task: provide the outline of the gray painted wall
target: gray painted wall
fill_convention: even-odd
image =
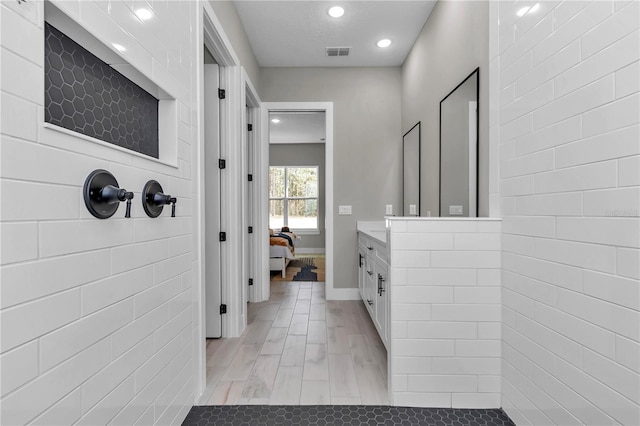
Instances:
[[[236,9],[232,1],[215,0],[208,0],[212,6],[217,17],[220,21],[223,27],[225,33],[229,39],[235,52],[238,56],[241,64],[245,69],[252,83],[258,92],[260,92],[259,85],[260,68],[257,61],[243,27]]]
[[[300,248],[321,248],[324,252],[325,244],[325,215],[324,211],[325,207],[325,145],[320,143],[307,143],[303,144],[270,144],[269,157],[270,165],[275,166],[312,166],[317,165],[319,168],[319,196],[318,203],[319,207],[318,220],[320,231],[320,235],[300,235],[301,239],[297,246]]]
[[[422,180],[421,215],[426,216],[428,210],[436,217],[439,210],[438,200],[439,164],[439,102],[477,67],[480,67],[480,97],[479,101],[480,115],[479,131],[480,137],[479,216],[488,216],[489,209],[488,202],[489,187],[488,182],[488,137],[489,133],[488,118],[489,101],[488,92],[488,74],[489,1],[439,1],[436,6],[402,67],[402,133],[406,132],[420,120],[422,124]]]
[[[401,166],[402,150],[401,111],[401,71],[399,67],[388,67],[374,68],[363,67],[359,68],[262,68],[260,85],[262,100],[268,102],[291,101],[334,102],[334,288],[357,287],[357,251],[356,220],[380,220],[384,217],[386,204],[392,204],[395,212],[400,212],[402,197],[402,174]],[[353,214],[349,216],[338,216],[338,205],[352,205]]]

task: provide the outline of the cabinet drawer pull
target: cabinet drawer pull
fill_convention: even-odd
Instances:
[[[373,275],[373,271],[371,271],[367,270],[368,275],[371,275],[369,276]]]
[[[373,301],[369,299],[367,299],[367,301],[369,305],[373,305]]]
[[[383,281],[384,283],[385,281],[384,277],[380,274],[378,274],[378,295],[382,297],[382,293],[386,290],[385,289],[382,285]]]
[[[367,246],[366,248],[369,250],[373,250],[375,248],[372,246]]]

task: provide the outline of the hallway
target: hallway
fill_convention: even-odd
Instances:
[[[325,288],[323,282],[273,282],[270,301],[248,305],[248,326],[240,338],[207,340],[207,388],[199,403],[206,405],[266,404],[275,405],[320,405],[324,404],[377,405],[387,404],[386,351],[361,301],[325,301]]]

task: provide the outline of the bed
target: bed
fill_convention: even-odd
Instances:
[[[286,232],[280,232],[282,233],[270,234],[270,271],[281,271],[282,278],[286,278],[286,268],[291,260],[295,259],[295,244],[299,237],[292,233]]]

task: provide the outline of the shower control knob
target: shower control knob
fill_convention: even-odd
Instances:
[[[111,217],[117,210],[120,202],[126,201],[126,208],[125,217],[130,218],[131,201],[134,197],[133,193],[119,187],[118,183],[114,176],[106,170],[98,169],[89,174],[84,184],[83,193],[85,204],[90,213],[94,216],[100,219],[105,219]]]
[[[129,192],[124,189],[115,187],[111,185],[106,185],[100,192],[99,199],[101,199],[108,204],[116,204],[123,201],[126,201],[126,205],[125,218],[130,218],[131,205],[131,201],[134,197],[133,192]]]
[[[175,206],[177,202],[177,198],[164,194],[161,186],[156,180],[150,180],[144,186],[142,194],[142,202],[144,210],[148,216],[154,218],[159,216],[162,212],[164,206],[170,204],[172,205],[172,210],[171,217],[175,217]]]

